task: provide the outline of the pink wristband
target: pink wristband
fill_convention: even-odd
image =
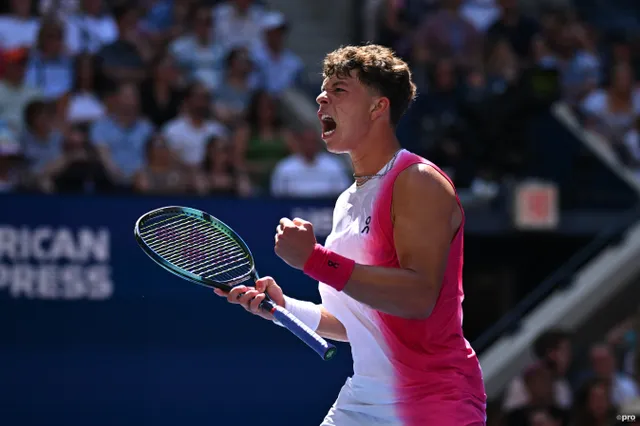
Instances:
[[[306,262],[303,269],[304,273],[310,277],[334,288],[341,292],[346,285],[355,267],[355,261],[340,255],[326,248],[319,244],[316,244],[312,254]]]

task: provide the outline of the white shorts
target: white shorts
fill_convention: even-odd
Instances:
[[[368,383],[367,379],[354,377],[346,380],[335,402],[320,426],[403,426],[396,414],[391,392],[385,386],[381,387],[379,383]]]

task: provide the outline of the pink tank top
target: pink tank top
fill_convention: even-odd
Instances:
[[[406,319],[379,312],[322,283],[319,287],[324,306],[345,325],[351,346],[354,363],[354,382],[362,384],[354,390],[369,404],[391,404],[403,426],[420,426],[433,424],[449,426],[482,425],[486,421],[485,410],[486,399],[480,366],[475,353],[462,334],[462,302],[464,297],[462,285],[464,212],[462,222],[451,244],[447,264],[439,296],[430,317],[421,320]],[[399,264],[395,248],[391,213],[393,189],[396,178],[402,171],[415,164],[427,164],[440,173],[453,185],[450,179],[434,164],[403,149],[395,160],[386,165],[380,172],[387,171],[384,177],[370,180],[358,189],[354,184],[339,197],[334,212],[333,229],[325,244],[329,248],[362,264],[398,268]]]

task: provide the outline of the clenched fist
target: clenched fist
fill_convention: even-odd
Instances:
[[[313,227],[311,223],[298,218],[292,219],[284,218],[280,220],[275,237],[275,251],[277,255],[289,265],[297,269],[302,270],[307,260],[311,255],[317,242],[314,234]]]

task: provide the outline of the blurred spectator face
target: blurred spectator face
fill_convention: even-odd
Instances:
[[[279,28],[271,29],[265,32],[266,43],[271,50],[277,51],[281,50],[284,46],[286,32],[286,28],[284,26]]]
[[[533,402],[539,404],[552,402],[554,393],[553,390],[553,378],[550,370],[542,365],[538,364],[531,367],[525,372],[524,377],[525,384]]]
[[[517,10],[517,0],[500,0],[499,4],[500,6],[505,12]]]
[[[597,345],[591,349],[591,365],[593,370],[597,377],[604,380],[608,380],[612,378],[615,372],[615,360],[610,348],[604,345]]]
[[[150,166],[158,168],[168,168],[171,164],[171,153],[169,148],[165,140],[161,136],[157,135],[153,137],[150,143],[147,154],[148,156],[148,162]]]
[[[435,71],[435,85],[438,90],[446,92],[454,89],[456,85],[455,70],[454,66],[452,62],[447,60],[442,60],[437,63]]]
[[[191,92],[187,101],[187,107],[190,113],[191,114],[200,117],[204,117],[208,116],[209,112],[210,104],[210,95],[208,91],[204,85],[198,84],[192,88]]]
[[[258,118],[261,124],[271,124],[274,120],[276,116],[276,106],[274,100],[266,93],[262,93],[258,101]]]
[[[459,8],[462,2],[462,0],[442,0],[441,3],[443,8],[448,9],[454,10]]]
[[[572,359],[572,351],[571,344],[568,340],[564,340],[559,344],[557,348],[551,350],[547,356],[549,361],[551,361],[556,372],[560,376],[564,376],[568,369]]]
[[[598,384],[590,388],[587,402],[589,411],[595,418],[600,419],[604,418],[610,410],[611,406],[609,400],[609,396],[607,390],[604,385]]]
[[[252,68],[252,64],[250,60],[249,55],[246,49],[238,49],[231,52],[231,57],[230,61],[228,65],[228,72],[233,75],[246,76],[251,72]]]
[[[623,62],[627,63],[631,61],[632,54],[631,53],[631,48],[629,44],[624,42],[618,42],[613,44],[612,48],[613,62],[615,63],[619,62]]]
[[[139,16],[137,9],[133,8],[129,8],[126,12],[119,20],[118,25],[120,29],[121,37],[125,37],[132,33],[136,31],[138,26]]]
[[[308,130],[301,133],[298,138],[298,142],[300,153],[303,156],[307,159],[313,160],[318,153],[320,148],[319,143],[316,132],[312,130]]]
[[[66,152],[76,152],[84,150],[85,146],[86,137],[84,132],[76,128],[72,128],[66,132],[65,139],[64,147]]]
[[[633,82],[633,77],[631,68],[627,63],[622,63],[615,66],[613,71],[612,82],[612,87],[615,93],[621,95],[627,95],[631,93]]]
[[[95,73],[93,61],[92,57],[88,55],[83,55],[78,57],[78,65],[77,71],[78,75],[76,76],[80,89],[88,90],[92,90],[94,85]]]
[[[20,17],[26,18],[30,16],[30,12],[32,4],[32,0],[11,0],[11,9],[12,13]]]
[[[253,1],[254,0],[233,0],[233,4],[239,9],[241,10],[245,10],[249,8],[252,5]]]
[[[207,148],[207,152],[206,156],[211,160],[213,166],[212,170],[215,171],[223,170],[226,165],[230,162],[230,158],[228,146],[224,141],[219,138],[215,137],[208,141]]]
[[[50,134],[53,129],[53,115],[49,107],[43,106],[42,108],[38,108],[31,119],[31,130],[35,133],[39,135],[46,135]]]
[[[92,16],[97,16],[101,14],[103,6],[102,0],[82,0],[82,8],[85,13]]]
[[[157,81],[171,85],[177,84],[180,77],[179,71],[174,58],[170,55],[166,55],[157,63],[155,71],[155,77]]]
[[[51,21],[51,22],[46,23],[41,27],[39,37],[40,42],[39,43],[41,52],[44,56],[51,57],[59,56],[63,50],[63,42],[64,32],[62,26],[55,22]]]
[[[202,40],[207,40],[211,37],[213,19],[212,14],[210,8],[204,7],[199,7],[195,13],[193,25],[194,25],[194,33],[196,37]]]
[[[117,105],[120,111],[118,112],[123,116],[133,118],[137,117],[139,112],[139,94],[136,87],[132,85],[127,84],[122,86],[119,91],[118,96],[118,100]]]
[[[561,426],[561,422],[555,419],[545,410],[536,410],[530,414],[529,424],[532,426]]]

